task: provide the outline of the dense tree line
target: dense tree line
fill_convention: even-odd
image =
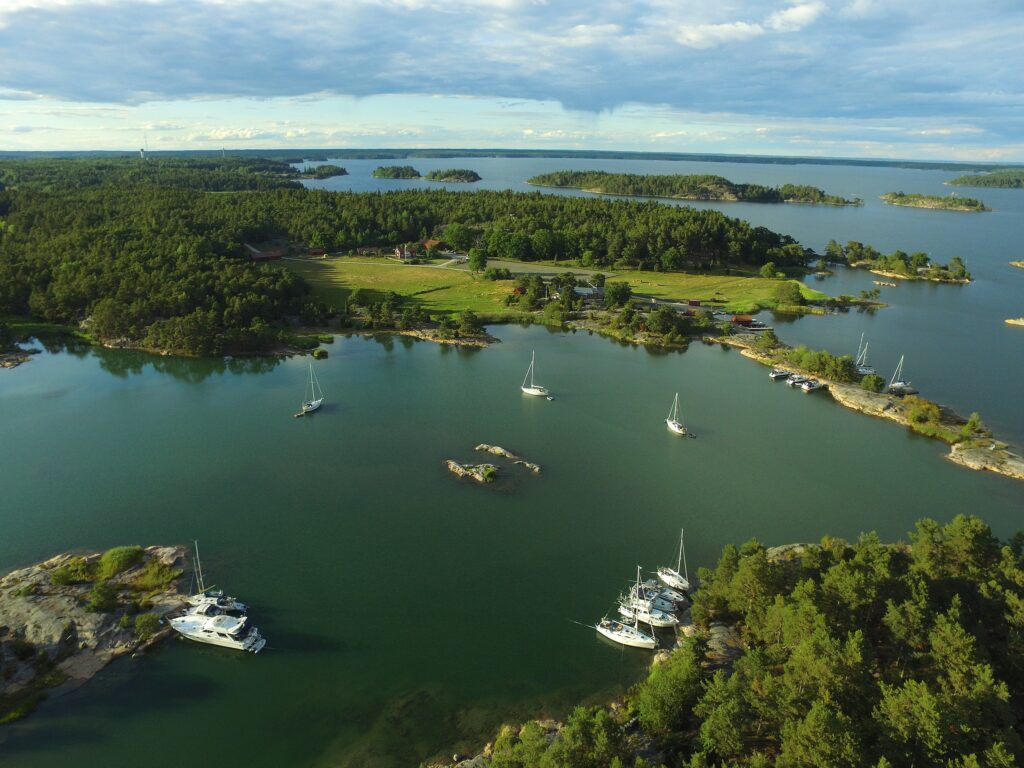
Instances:
[[[505,728],[494,742],[493,768],[540,766],[586,768],[653,764],[636,756],[641,749],[667,766],[787,768],[909,768],[932,765],[947,768],[1010,768],[1024,758],[1024,573],[1021,534],[1004,543],[978,518],[960,516],[945,526],[928,519],[918,523],[909,543],[883,544],[875,534],[862,535],[855,544],[826,536],[820,543],[772,553],[756,541],[725,548],[715,569],[702,569],[691,612],[698,631],[630,693],[623,708],[579,708],[553,741],[535,722],[521,729]],[[708,643],[710,628],[733,626],[740,642],[732,659]]]
[[[1024,168],[998,170],[976,175],[974,174],[957,177],[946,183],[953,185],[980,187],[1011,188],[1024,188]]]
[[[860,204],[860,200],[847,200],[811,186],[786,184],[780,187],[735,183],[716,175],[648,175],[613,173],[601,171],[560,171],[531,177],[527,183],[543,186],[576,188],[606,194],[700,200],[738,201],[764,203],[800,202],[813,204],[852,205]]]
[[[298,172],[288,164],[264,158],[227,156],[223,157],[154,157],[66,158],[54,159],[0,160],[0,190],[3,186],[25,190],[53,191],[108,186],[147,185],[209,191],[268,190],[282,188],[299,188]]]
[[[329,164],[324,164],[306,170],[301,173],[302,178],[323,179],[339,176],[348,175],[347,169],[340,166]]]
[[[256,158],[211,158],[153,163],[126,159],[17,161],[0,165],[16,182],[0,193],[0,314],[31,314],[47,320],[76,324],[87,319],[92,333],[171,349],[210,354],[229,349],[256,349],[274,342],[271,326],[286,315],[323,316],[323,308],[310,306],[304,281],[277,265],[251,265],[242,244],[284,237],[294,243],[337,251],[390,246],[441,236],[459,250],[477,249],[476,264],[486,267],[488,257],[518,260],[577,260],[586,266],[673,270],[715,270],[738,264],[804,265],[811,255],[791,238],[712,211],[625,200],[615,201],[514,192],[413,190],[390,193],[339,193],[299,188],[205,194],[224,177],[272,180],[282,165]],[[159,168],[160,186],[132,176],[140,169]]]

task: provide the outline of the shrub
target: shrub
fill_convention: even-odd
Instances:
[[[21,638],[16,638],[8,642],[8,647],[13,655],[20,661],[25,661],[33,657],[36,653],[36,647],[30,642]]]
[[[133,626],[134,622],[132,617],[128,614],[121,616],[118,622],[118,627],[122,629],[127,629]]]
[[[780,342],[776,334],[773,330],[769,329],[761,333],[758,337],[755,343],[755,348],[761,351],[768,351],[773,350],[779,347]]]
[[[134,625],[136,633],[139,639],[143,641],[147,640],[159,631],[161,624],[160,617],[154,613],[144,613],[135,617]]]
[[[116,607],[117,601],[117,590],[111,583],[103,581],[95,584],[89,594],[89,600],[85,608],[87,612],[102,613],[107,613],[112,611]]]
[[[312,355],[314,359],[324,359],[328,357],[328,351],[322,348],[318,348],[312,351]]]
[[[181,576],[181,570],[174,569],[154,559],[149,559],[132,581],[132,586],[144,592],[149,592],[163,590],[174,580]]]
[[[95,577],[94,573],[95,569],[93,566],[87,564],[84,558],[76,558],[63,565],[53,570],[50,575],[50,580],[52,584],[62,586],[93,581]]]
[[[120,546],[106,551],[99,560],[97,579],[108,579],[136,565],[141,561],[143,554],[142,546]]]
[[[804,305],[806,301],[802,293],[799,283],[791,280],[779,284],[776,289],[774,296],[779,306],[800,306]]]
[[[884,378],[876,374],[868,374],[861,381],[861,387],[866,390],[873,392],[880,393],[885,389],[886,383]]]

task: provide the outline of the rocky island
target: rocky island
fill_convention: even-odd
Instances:
[[[480,175],[474,171],[469,169],[446,169],[444,170],[437,170],[428,172],[425,176],[427,180],[454,183],[473,183],[481,180]]]
[[[946,210],[966,212],[982,212],[991,210],[981,201],[973,198],[961,197],[954,193],[948,196],[938,196],[918,194],[906,194],[902,192],[893,192],[881,195],[881,199],[890,205],[937,210]]]
[[[411,179],[420,178],[421,174],[413,166],[381,166],[372,171],[372,176],[376,178],[393,179]]]
[[[171,631],[163,622],[161,617],[184,604],[185,596],[177,590],[185,553],[183,547],[127,546],[85,555],[66,553],[12,572],[0,579],[0,724],[24,717],[47,695],[60,695],[81,686],[115,658],[138,651],[169,635]]]

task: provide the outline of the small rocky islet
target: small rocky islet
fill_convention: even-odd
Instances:
[[[487,462],[475,464],[459,462],[453,459],[446,459],[444,463],[448,470],[458,478],[467,478],[472,479],[481,484],[489,484],[496,480],[500,471],[500,466]],[[485,452],[501,457],[510,461],[515,465],[521,466],[534,474],[538,474],[542,471],[540,465],[529,461],[500,446],[482,443],[475,446],[474,450]]]
[[[186,597],[178,588],[186,551],[181,546],[133,546],[86,554],[64,553],[0,577],[0,724],[25,717],[46,695],[60,695],[81,686],[116,658],[142,650],[172,633],[162,617],[185,604]]]

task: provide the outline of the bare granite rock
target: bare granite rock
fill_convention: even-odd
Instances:
[[[498,471],[498,467],[492,464],[485,463],[476,465],[459,463],[452,459],[448,459],[444,462],[450,472],[460,478],[470,478],[482,484],[490,483],[494,480]]]
[[[530,462],[500,446],[485,444],[479,444],[474,449],[478,451],[484,451],[511,460],[514,464],[520,465],[536,474],[541,473],[541,467],[537,464]]]
[[[39,671],[38,660],[45,656],[66,679],[57,691],[62,693],[80,685],[118,656],[138,650],[143,644],[136,635],[133,626],[123,628],[118,622],[128,611],[128,604],[141,596],[129,587],[148,562],[154,560],[172,569],[184,561],[184,549],[180,547],[150,547],[144,551],[141,562],[109,580],[118,592],[116,608],[110,612],[90,612],[85,609],[94,583],[52,584],[51,577],[53,570],[78,559],[78,555],[62,554],[41,563],[11,572],[0,580],[0,657],[0,666],[4,667],[5,675],[0,678],[0,694],[11,694],[31,684]],[[160,592],[145,596],[149,605],[145,610],[161,616],[182,605],[185,597],[178,592],[176,579]],[[11,648],[32,649],[31,657],[20,660]],[[97,553],[86,557],[86,562],[93,562],[101,556]]]

